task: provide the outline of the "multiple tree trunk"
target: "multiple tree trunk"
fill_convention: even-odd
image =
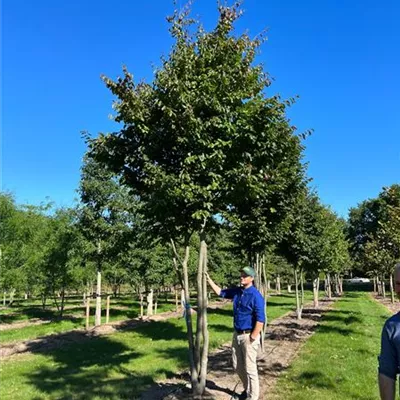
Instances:
[[[189,237],[186,238],[184,245],[184,256],[182,260],[180,258],[174,243],[171,239],[172,248],[174,252],[174,265],[178,273],[177,265],[179,261],[182,268],[182,274],[177,274],[182,283],[184,298],[183,302],[184,306],[184,317],[186,322],[189,351],[190,372],[192,389],[194,396],[200,396],[205,392],[208,358],[209,338],[207,316],[208,297],[207,292],[207,282],[205,273],[207,272],[207,251],[206,236],[204,230],[199,233],[200,239],[200,245],[196,283],[197,287],[197,311],[196,315],[197,319],[196,330],[194,333],[192,316],[194,313],[191,303],[189,285],[188,263],[190,254]]]

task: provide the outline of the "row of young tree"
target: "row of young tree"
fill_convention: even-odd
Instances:
[[[168,287],[181,287],[184,292],[191,381],[194,395],[201,396],[205,388],[209,342],[207,324],[208,296],[205,271],[223,286],[235,285],[240,267],[250,264],[257,270],[257,287],[266,296],[273,278],[277,292],[284,282],[295,287],[298,319],[302,315],[305,279],[313,282],[315,306],[318,306],[319,279],[323,276],[328,296],[341,292],[343,275],[352,265],[349,255],[348,229],[346,222],[321,203],[316,193],[310,190],[303,157],[305,134],[298,134],[286,115],[294,99],[282,100],[278,95],[269,95],[271,80],[261,65],[255,63],[256,54],[264,40],[263,34],[252,39],[247,34],[235,35],[234,26],[241,13],[239,3],[231,7],[219,6],[219,18],[215,28],[208,32],[190,17],[188,8],[176,12],[168,19],[174,44],[168,57],[164,58],[151,83],[136,83],[126,68],[116,82],[104,76],[104,82],[118,100],[114,103],[115,119],[122,127],[118,132],[102,134],[95,138],[84,134],[88,149],[83,162],[79,204],[75,209],[50,212],[45,208],[16,206],[11,196],[1,195],[0,285],[5,293],[23,292],[40,295],[44,302],[50,296],[62,304],[66,292],[73,290],[89,292],[95,286],[96,305],[96,324],[100,324],[102,279],[117,291],[122,284],[129,284],[136,294]],[[390,224],[375,234],[381,247]],[[193,290],[196,294],[196,306],[190,305]]]
[[[361,274],[369,276],[374,280],[374,291],[385,297],[385,282],[389,281],[392,302],[394,302],[394,297],[393,274],[396,263],[400,262],[400,184],[394,184],[388,187],[384,187],[379,195],[375,198],[365,200],[356,207],[350,210],[348,224],[348,230],[349,240],[351,245],[350,249],[354,265],[354,269]]]

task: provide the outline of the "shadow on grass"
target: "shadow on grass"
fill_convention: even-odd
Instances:
[[[228,316],[232,318],[233,317],[233,313],[232,309],[226,308],[211,308],[207,309],[207,315],[213,315]]]
[[[343,315],[343,316],[339,314],[329,315],[325,315],[323,319],[325,321],[330,321],[344,323],[345,325],[349,325],[354,323],[358,324],[362,324],[364,322],[363,319],[355,315],[347,315],[349,316]]]
[[[331,390],[335,389],[335,385],[333,384],[329,378],[322,373],[318,371],[305,371],[296,377],[296,381],[302,384],[303,385],[310,386],[322,389],[327,389]]]
[[[62,334],[54,335],[44,338],[40,345],[33,343],[29,344],[26,350],[32,353],[45,355],[50,360],[45,364],[53,364],[53,367],[46,366],[38,367],[33,371],[26,374],[27,381],[42,393],[42,397],[31,397],[35,400],[41,399],[44,394],[50,398],[65,399],[76,399],[80,400],[93,398],[116,399],[138,399],[141,393],[151,388],[156,388],[164,393],[174,390],[174,385],[159,385],[154,380],[154,375],[161,373],[170,378],[176,376],[172,371],[165,369],[156,370],[150,374],[140,373],[130,370],[127,366],[131,360],[147,356],[138,349],[133,350],[123,343],[115,341],[112,336],[99,336],[93,337],[82,331],[73,331]],[[135,332],[154,341],[165,340],[169,338],[185,340],[186,334],[183,327],[167,321],[154,321],[137,327]],[[155,350],[165,359],[175,359],[179,368],[187,368],[187,346],[185,341],[185,345],[179,345],[165,349]],[[121,331],[128,329],[121,326]],[[155,399],[163,397],[147,397]]]
[[[154,341],[159,340],[166,340],[171,339],[186,340],[187,335],[186,334],[185,327],[177,325],[167,320],[165,321],[153,321],[145,323],[137,327],[136,331],[140,334],[149,338]],[[122,327],[115,327],[119,330],[126,330],[126,328]]]
[[[317,327],[316,333],[326,333],[324,334],[337,333],[346,336],[352,335],[353,334],[357,334],[353,329],[343,328],[338,327],[329,325],[330,326],[325,325],[321,325]]]
[[[268,301],[267,299],[267,309],[273,307],[282,307],[282,308],[287,306],[292,307],[293,307],[294,303],[292,302],[278,302]]]
[[[209,328],[211,328],[211,330],[218,332],[225,332],[232,333],[233,331],[233,327],[221,324],[219,324],[209,323]]]
[[[124,344],[113,340],[112,336],[93,336],[84,331],[79,330],[46,336],[35,342],[27,343],[24,351],[42,355],[48,358],[46,365],[36,367],[25,375],[29,383],[42,393],[37,397],[30,397],[36,400],[46,397],[61,399],[76,399],[80,400],[98,397],[108,399],[135,399],[144,391],[151,387],[157,387],[165,392],[174,389],[173,385],[159,385],[154,380],[154,375],[160,372],[144,373],[137,373],[126,366],[131,360],[147,356],[138,349],[133,350]],[[186,368],[188,363],[188,353],[186,341],[186,327],[179,321],[167,321],[136,322],[135,326],[132,321],[113,327],[118,331],[128,331],[134,328],[136,333],[153,341],[173,339],[183,340],[183,344],[168,348],[156,350],[164,359],[175,359],[178,368]],[[232,316],[232,311],[218,309],[209,311],[216,314]],[[216,324],[212,327],[221,330],[232,330],[220,324]],[[172,371],[162,369],[162,373],[169,377],[175,376]],[[114,310],[118,312],[125,313],[125,310]],[[208,382],[216,387],[216,383]]]
[[[109,314],[111,319],[118,319],[123,317],[129,319],[137,318],[139,315],[137,310],[127,309],[114,309],[110,306]],[[102,317],[105,317],[106,313],[106,310],[102,310]]]
[[[59,314],[57,311],[51,310],[44,310],[38,307],[31,307],[20,310],[14,312],[9,313],[11,314],[6,314],[0,315],[0,324],[6,324],[16,322],[22,322],[31,319],[36,319],[49,320],[57,318]]]
[[[32,372],[26,374],[26,378],[36,389],[52,398],[63,399],[88,399],[96,397],[116,400],[121,399],[134,398],[139,395],[139,390],[154,384],[153,378],[147,375],[135,374],[124,366],[131,360],[141,356],[141,352],[133,351],[123,344],[104,337],[97,337],[86,343],[75,343],[73,347],[67,347],[54,350],[48,355],[56,365],[55,369],[45,366],[37,368]],[[44,397],[38,396],[32,398],[38,400]]]

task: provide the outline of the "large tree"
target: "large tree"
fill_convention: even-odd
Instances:
[[[96,159],[121,176],[123,181],[143,203],[143,217],[154,234],[172,241],[176,259],[181,260],[187,308],[190,308],[189,281],[187,266],[190,254],[190,239],[195,231],[199,239],[199,255],[196,284],[197,288],[197,329],[194,335],[190,312],[186,313],[192,385],[195,395],[201,395],[205,388],[208,352],[207,307],[207,287],[204,273],[207,269],[207,236],[220,227],[216,215],[228,214],[240,205],[247,209],[247,202],[287,186],[284,170],[294,159],[294,169],[298,168],[298,159],[291,154],[299,156],[301,150],[298,139],[285,114],[286,107],[290,102],[281,101],[279,97],[265,95],[270,81],[260,65],[254,65],[257,50],[263,41],[262,37],[252,39],[246,34],[234,35],[234,24],[241,14],[239,4],[229,7],[220,6],[218,24],[209,33],[189,17],[189,9],[176,13],[169,18],[171,34],[175,42],[168,57],[162,60],[162,66],[156,71],[153,83],[134,83],[132,75],[124,67],[124,76],[115,81],[104,77],[105,84],[119,100],[113,105],[117,113],[115,120],[124,125],[119,132],[100,136],[91,143],[91,151]],[[273,202],[269,207],[270,215],[275,207]],[[180,256],[178,241],[184,250]]]

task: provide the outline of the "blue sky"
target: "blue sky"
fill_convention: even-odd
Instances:
[[[152,80],[153,65],[158,65],[161,54],[167,55],[172,44],[165,17],[173,11],[173,1],[163,0],[144,1],[120,0],[2,0],[2,19],[2,94],[2,190],[13,191],[18,202],[38,204],[48,197],[61,207],[71,205],[77,196],[81,160],[85,149],[79,131],[86,130],[93,134],[115,130],[115,126],[108,116],[111,112],[112,97],[99,78],[101,73],[113,78],[120,74],[122,65],[126,64],[136,79]],[[400,69],[400,2],[396,0],[373,1],[369,0],[268,1],[245,0],[243,6],[245,13],[237,27],[238,32],[248,29],[252,36],[268,27],[268,39],[258,59],[275,79],[269,94],[279,93],[284,97],[299,95],[300,99],[290,111],[291,121],[301,130],[314,129],[314,133],[306,142],[306,159],[309,163],[309,174],[323,202],[342,215],[346,215],[348,208],[367,198],[376,196],[383,186],[400,182],[400,121],[399,117]],[[215,0],[196,0],[193,6],[193,14],[198,16],[208,30],[214,26],[217,14]]]

